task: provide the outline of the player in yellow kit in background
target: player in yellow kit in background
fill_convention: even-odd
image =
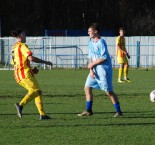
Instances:
[[[28,92],[23,99],[19,102],[21,103],[16,103],[15,106],[17,110],[17,116],[18,114],[19,118],[22,118],[22,114],[23,106],[25,105],[34,99],[35,99],[35,103],[37,108],[40,115],[40,119],[42,120],[49,119],[51,118],[44,112],[42,101],[42,93],[37,81],[35,78],[34,74],[38,73],[38,69],[36,68],[31,69],[30,65],[30,61],[37,63],[43,63],[47,65],[51,65],[52,67],[52,63],[49,61],[45,61],[36,57],[34,57],[26,44],[25,45],[26,40],[26,36],[23,30],[20,30],[16,29],[18,30],[13,30],[11,33],[12,36],[17,38],[17,42],[15,44],[12,48],[12,63],[14,66],[14,76],[17,83],[28,90]]]
[[[128,59],[130,59],[130,57],[126,49],[125,44],[125,39],[124,37],[125,31],[123,27],[122,26],[119,30],[119,34],[121,34],[117,37],[116,42],[116,50],[117,60],[120,65],[119,70],[118,77],[118,81],[119,83],[126,82],[131,82],[128,77],[128,70],[129,68]],[[124,71],[124,80],[122,79],[123,69]]]

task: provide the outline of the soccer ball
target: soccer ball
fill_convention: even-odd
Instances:
[[[150,98],[151,102],[155,102],[155,90],[153,90],[150,94]]]

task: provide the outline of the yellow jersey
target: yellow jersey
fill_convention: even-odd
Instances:
[[[30,65],[30,61],[28,60],[28,56],[32,55],[32,53],[29,49],[27,45],[21,42],[17,42],[12,48],[12,63],[14,66],[14,75],[17,82],[19,82],[23,79],[27,78],[27,75],[31,75],[29,74],[33,75]]]
[[[118,48],[118,44],[121,48],[121,49],[126,51],[125,44],[125,38],[120,36],[118,36],[116,40],[116,55],[117,57],[121,57],[121,58],[125,56],[125,54],[119,49]]]

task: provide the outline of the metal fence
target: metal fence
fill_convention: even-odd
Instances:
[[[88,63],[87,54],[88,56],[88,44],[89,38],[87,37],[27,37],[27,42],[26,42],[32,52],[33,52],[34,56],[38,57],[42,59],[52,61],[54,65],[53,67],[66,68],[75,68],[86,67]],[[127,44],[126,42],[126,47],[128,51],[131,56],[129,63],[131,67],[151,67],[155,66],[155,51],[154,47],[155,37],[152,37],[154,38],[148,36],[148,38],[144,37],[145,38],[137,37],[128,37],[126,38]],[[15,39],[11,37],[6,37],[8,38],[0,38],[0,55],[1,69],[10,69],[13,67],[10,65],[11,59],[11,49],[14,44],[16,40]],[[115,53],[116,52],[115,47],[115,43],[116,37],[106,37],[105,39],[107,43],[110,55],[111,55],[112,63],[113,67],[118,67],[117,61]],[[33,63],[30,65],[38,66],[44,69],[46,69],[46,65]]]
[[[28,38],[27,41],[27,43],[34,56],[41,58],[41,59],[50,61],[53,63],[53,67],[62,68],[75,68],[86,67],[88,63],[88,59],[87,59],[86,55],[84,55],[82,50],[76,45],[53,45],[51,39],[47,38]],[[10,69],[12,68],[11,63],[11,49],[15,42],[15,39],[11,38],[1,38],[0,41],[0,47],[1,45],[0,54],[0,61],[3,66],[1,64],[1,69]],[[31,65],[34,66],[38,66],[44,69],[46,69],[46,65],[45,64],[41,64],[33,63],[32,61]]]

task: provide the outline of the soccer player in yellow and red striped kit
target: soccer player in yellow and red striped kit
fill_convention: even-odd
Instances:
[[[118,81],[119,83],[126,82],[131,82],[128,77],[128,67],[129,69],[128,59],[130,59],[130,57],[126,49],[125,44],[125,40],[124,35],[125,31],[123,27],[122,26],[119,30],[119,34],[121,34],[117,37],[116,42],[116,53],[118,64],[120,64],[118,76]],[[124,70],[124,81],[122,78],[123,72]]]
[[[36,79],[35,78],[34,74],[38,73],[38,69],[37,68],[31,69],[30,65],[30,61],[37,63],[42,63],[53,66],[51,65],[53,64],[49,61],[45,61],[36,57],[34,57],[26,44],[25,45],[26,40],[26,36],[24,31],[22,30],[16,29],[18,30],[13,30],[11,33],[12,36],[17,38],[17,42],[15,44],[12,48],[12,63],[14,66],[14,76],[17,83],[23,87],[28,90],[28,92],[25,96],[20,102],[21,103],[16,103],[15,106],[17,110],[17,116],[18,114],[19,118],[22,118],[22,114],[23,106],[25,105],[34,99],[35,99],[35,103],[37,108],[40,115],[40,119],[42,120],[49,119],[51,118],[44,112],[42,100],[42,93],[38,83]]]

